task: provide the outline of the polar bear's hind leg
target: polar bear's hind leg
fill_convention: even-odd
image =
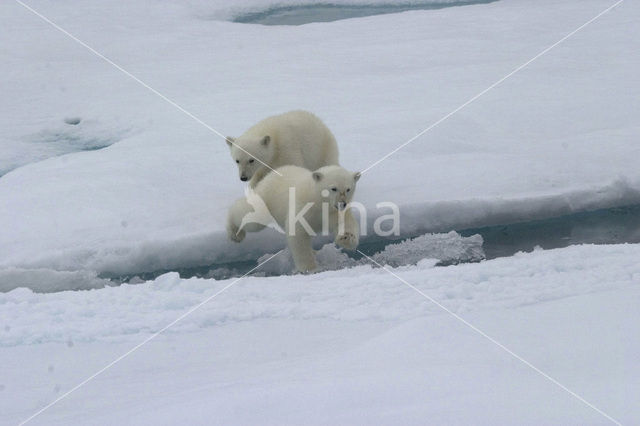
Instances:
[[[293,235],[289,235],[287,238],[288,246],[289,250],[292,255],[296,269],[300,272],[306,273],[314,271],[316,267],[315,255],[311,243],[311,237],[306,232],[302,231]]]

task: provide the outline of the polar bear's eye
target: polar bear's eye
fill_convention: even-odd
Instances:
[[[336,187],[332,187],[331,189],[334,193],[335,191],[336,193],[337,189]]]
[[[347,191],[347,193],[351,191],[351,188],[347,188],[346,193]]]
[[[253,163],[254,161],[254,159],[250,159],[249,162],[249,163]]]
[[[235,160],[237,161],[235,162],[239,164],[241,162],[239,160]]]

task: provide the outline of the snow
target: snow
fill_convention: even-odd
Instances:
[[[266,258],[284,248],[283,236],[269,230],[248,236],[240,245],[228,241],[223,228],[227,207],[244,192],[222,138],[13,1],[0,3],[0,94],[0,424],[21,422],[217,292],[226,290],[32,420],[33,424],[373,424],[610,424],[609,420],[378,267],[346,255],[324,240],[315,241],[322,273],[294,276],[286,249],[253,274],[236,282],[221,270],[206,278],[181,278],[177,270]],[[354,198],[367,206],[368,234],[360,242],[374,245],[382,242],[370,232],[375,219],[390,212],[375,205],[388,200],[400,206],[402,241],[373,256],[402,278],[620,422],[633,425],[639,420],[640,362],[640,244],[582,245],[485,261],[480,236],[463,237],[451,231],[527,221],[592,210],[640,203],[639,133],[640,89],[640,4],[627,0],[363,175]],[[299,108],[316,112],[336,134],[344,167],[361,171],[614,3],[603,0],[500,0],[492,3],[375,16],[297,26],[265,26],[229,22],[240,13],[264,11],[275,5],[310,4],[306,1],[244,0],[240,2],[143,0],[128,3],[30,0],[29,5],[222,134],[237,135],[265,116]],[[104,277],[169,271],[155,279],[118,285]],[[340,1],[335,4],[389,4],[378,1]]]
[[[585,245],[560,250],[540,251],[492,261],[434,269],[435,261],[426,258],[413,267],[405,266],[396,269],[406,280],[422,288],[452,311],[460,313],[491,308],[510,308],[592,292],[628,288],[640,282],[640,270],[637,265],[640,245],[589,246]],[[120,339],[130,334],[145,334],[161,328],[188,309],[238,279],[218,280],[192,278],[183,280],[173,271],[146,283],[84,291],[71,291],[42,294],[23,288],[0,294],[0,304],[6,319],[11,318],[11,328],[4,333],[0,345],[9,346],[48,342],[85,341]],[[407,320],[439,312],[438,308],[406,288],[382,269],[361,264],[350,268],[309,275],[266,277],[251,276],[244,278],[230,291],[174,326],[169,332],[179,334],[228,323],[272,318],[285,319],[305,319],[316,318],[351,321],[372,320]]]
[[[222,133],[237,135],[264,116],[301,107],[317,113],[337,135],[343,165],[354,170],[366,167],[604,9],[603,1],[530,3],[516,0],[427,11],[418,11],[291,27],[250,25],[203,18],[201,9],[227,11],[227,2],[135,2],[124,15],[113,1],[93,5],[69,0],[55,5],[41,0],[30,5]],[[14,2],[0,6],[8,24],[2,33],[8,43],[2,53],[3,93],[19,102],[2,102],[3,151],[10,152],[2,167],[25,163],[35,135],[74,132],[83,126],[82,140],[109,140],[109,148],[57,156],[14,169],[0,178],[0,268],[83,270],[119,275],[254,259],[283,247],[283,239],[273,233],[256,236],[239,246],[227,241],[223,228],[226,207],[243,192],[222,139]],[[627,1],[365,174],[355,196],[368,207],[368,222],[389,211],[374,207],[380,201],[393,201],[402,208],[401,233],[407,236],[548,217],[579,211],[640,202],[637,134],[640,87],[636,50],[638,6]],[[63,123],[69,116],[83,119],[77,127]]]
[[[337,423],[422,423],[426,417],[435,423],[608,423],[596,413],[452,317],[380,268],[361,267],[298,277],[246,277],[102,375],[43,414],[35,423],[128,423],[157,422],[295,424],[306,419],[315,424]],[[605,246],[580,246],[525,254],[478,263],[438,269],[430,262],[394,269],[394,273],[457,313],[623,423],[632,423],[640,414],[633,397],[640,389],[638,314],[640,271],[637,265],[640,245],[613,245]],[[231,282],[181,278],[171,272],[149,283],[92,290],[40,294],[21,288],[0,295],[0,303],[7,325],[1,333],[0,363],[8,368],[2,377],[6,398],[0,399],[0,410],[11,424],[23,419]]]
[[[23,287],[42,292],[99,288],[112,284],[110,280],[98,277],[96,272],[84,270],[74,271],[59,271],[52,269],[25,269],[11,267],[0,270],[0,291],[8,291],[17,288]]]
[[[102,123],[95,121],[83,121],[81,117],[66,117],[59,123],[53,124],[44,129],[20,139],[9,145],[3,146],[6,151],[0,158],[0,176],[14,169],[30,163],[41,161],[48,158],[81,151],[90,151],[104,148],[113,144],[126,137],[128,130],[124,128],[114,128],[114,123]]]

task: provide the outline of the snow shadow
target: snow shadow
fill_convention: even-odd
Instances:
[[[4,155],[0,150],[0,177],[9,172],[25,165],[67,154],[78,152],[99,150],[117,143],[129,134],[129,129],[115,129],[111,126],[107,126],[95,120],[85,120],[81,117],[74,116],[67,117],[34,134],[26,135],[19,140],[11,142],[12,150]]]
[[[452,1],[442,0],[432,0],[424,2],[402,2],[382,4],[345,4],[325,3],[290,5],[273,6],[263,10],[248,12],[236,15],[232,20],[234,22],[267,25],[301,25],[316,22],[329,22],[338,20],[418,10],[430,10],[451,7],[490,3],[498,0],[457,0]]]

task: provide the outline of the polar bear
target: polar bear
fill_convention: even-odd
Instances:
[[[338,149],[336,141],[332,133],[320,119],[310,112],[298,110],[274,116],[269,117],[257,123],[237,138],[227,136],[226,141],[230,148],[232,158],[237,163],[240,181],[250,180],[249,184],[252,188],[272,170],[285,165],[296,165],[311,170],[315,170],[323,166],[338,164]]]
[[[297,270],[301,272],[310,272],[317,268],[311,243],[312,237],[320,233],[324,235],[335,234],[335,244],[348,249],[355,249],[359,242],[359,226],[348,206],[352,199],[360,173],[352,173],[339,166],[324,166],[313,172],[297,166],[284,166],[276,169],[280,174],[270,173],[256,186],[253,197],[258,197],[268,210],[260,211],[258,204],[249,197],[242,198],[236,201],[229,210],[227,222],[227,232],[230,239],[239,242],[243,240],[247,232],[256,232],[268,225],[269,219],[275,221],[285,234]],[[252,223],[244,223],[243,218],[253,216]],[[262,220],[254,216],[263,216]]]

